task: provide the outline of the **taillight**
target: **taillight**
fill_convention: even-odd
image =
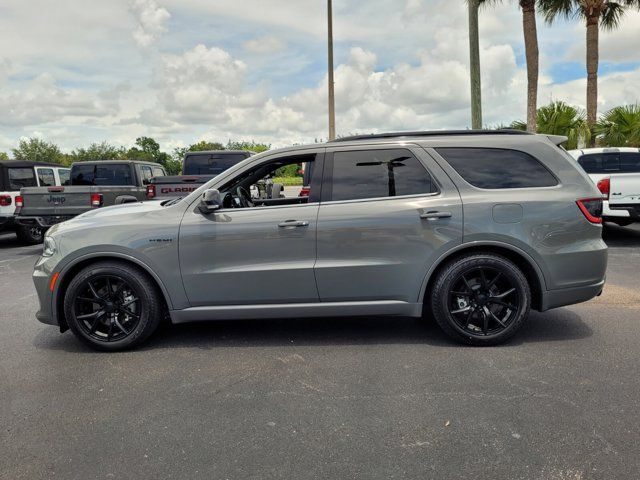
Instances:
[[[0,206],[4,207],[9,206],[12,204],[12,200],[11,196],[5,195],[0,195]]]
[[[610,193],[610,178],[604,178],[597,182],[597,187],[606,199],[609,199]]]
[[[152,185],[147,185],[146,190],[146,196],[148,199],[152,199],[155,198],[156,194],[156,189],[155,185],[151,184]]]
[[[18,209],[19,208],[23,207],[24,203],[23,197],[21,196],[16,196],[15,199],[15,205]]]
[[[310,187],[305,187],[303,186],[299,195],[299,197],[309,197],[310,195]]]
[[[585,199],[577,200],[576,202],[579,208],[589,222],[596,224],[602,224],[603,202],[602,198],[598,198],[594,199],[592,198],[590,199]]]
[[[96,193],[91,195],[91,206],[94,207],[101,207],[103,203],[103,195],[99,193]]]

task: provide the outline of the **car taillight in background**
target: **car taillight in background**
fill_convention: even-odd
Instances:
[[[101,207],[103,203],[103,195],[99,193],[96,193],[91,195],[91,206],[94,207]]]
[[[610,193],[610,178],[604,178],[597,182],[597,187],[606,199],[609,199]]]
[[[146,190],[146,196],[148,199],[152,199],[155,198],[156,194],[156,189],[155,185],[151,184],[153,185],[147,185]]]
[[[309,197],[310,195],[310,187],[306,186],[307,187],[303,186],[299,195],[299,197]]]
[[[576,201],[579,208],[589,222],[596,224],[602,224],[603,202],[603,198],[592,198],[590,199],[581,199]]]
[[[24,201],[23,197],[19,195],[15,197],[15,204],[16,208],[20,208],[23,207],[24,203]]]
[[[12,197],[7,195],[0,195],[0,206],[4,207],[9,206],[12,204]]]

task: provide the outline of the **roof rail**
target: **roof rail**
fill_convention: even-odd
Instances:
[[[367,140],[392,138],[411,137],[444,136],[483,135],[533,135],[524,131],[512,129],[498,129],[496,130],[453,130],[400,132],[373,134],[358,135],[338,138],[327,143],[347,142],[348,141]]]

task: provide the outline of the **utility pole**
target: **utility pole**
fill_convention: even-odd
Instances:
[[[327,0],[328,20],[328,98],[329,106],[328,104],[329,122],[329,140],[334,140],[336,136],[335,117],[334,67],[333,48],[333,41],[332,0]]]
[[[479,49],[479,0],[468,0],[469,18],[470,66],[471,104],[472,129],[482,129],[483,125],[482,118],[481,80],[480,56]]]

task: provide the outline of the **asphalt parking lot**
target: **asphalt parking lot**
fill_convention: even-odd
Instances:
[[[35,321],[37,299],[29,276],[41,247],[18,247],[12,235],[0,235],[0,479],[141,479],[395,478],[446,479],[471,478],[510,479],[633,479],[640,471],[638,440],[640,432],[640,227],[629,228],[608,227],[605,236],[611,248],[607,287],[603,296],[589,303],[534,315],[517,339],[505,346],[482,349],[452,345],[435,326],[408,319],[331,319],[231,322],[167,327],[140,350],[114,354],[94,353],[73,338]]]

